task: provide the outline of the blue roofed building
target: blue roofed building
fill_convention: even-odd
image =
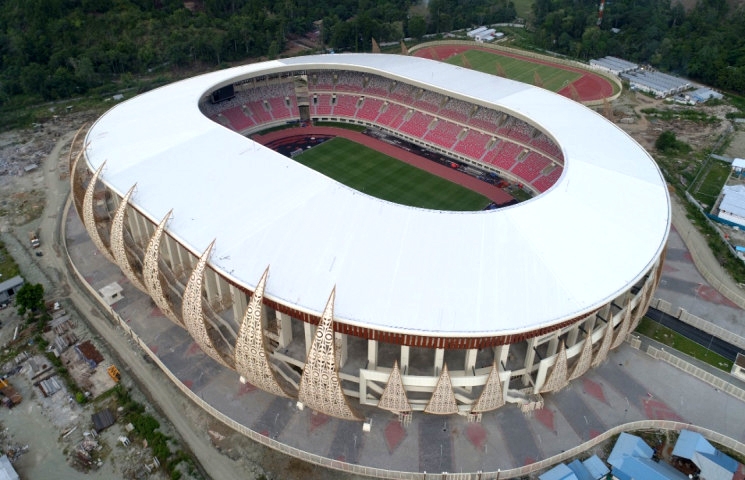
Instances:
[[[620,462],[624,456],[628,456],[640,458],[652,458],[654,451],[644,440],[637,436],[622,432],[615,444],[608,459],[609,464],[614,465]]]
[[[682,430],[671,455],[690,461],[693,464],[700,470],[699,477],[702,480],[732,480],[734,473],[738,467],[737,461],[718,450],[700,434],[687,430]]]
[[[582,463],[590,475],[593,480],[599,480],[605,477],[610,471],[606,465],[596,454],[586,459]]]
[[[656,461],[652,459],[654,451],[644,440],[639,437],[623,432],[619,437],[608,459],[608,463],[612,466],[612,475],[620,480],[688,480],[688,477],[665,462]]]
[[[539,480],[580,480],[566,464],[562,463],[557,465],[543,474],[539,475]]]
[[[575,477],[579,480],[598,480],[591,476],[589,472],[580,460],[576,459],[568,464],[569,469],[574,473]]]
[[[689,480],[688,477],[668,464],[661,461],[657,462],[649,458],[641,458],[628,456],[624,456],[615,464],[613,464],[612,472],[613,476],[619,480]]]
[[[577,458],[567,465],[563,463],[558,465],[539,476],[539,480],[598,480],[605,477],[610,471],[600,458],[595,455],[582,462]]]

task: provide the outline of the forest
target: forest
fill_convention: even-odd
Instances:
[[[391,42],[485,24],[512,21],[516,15],[513,0],[430,0],[426,6],[415,0],[0,0],[0,108],[6,109],[38,102],[116,91],[117,86],[136,79],[164,77],[163,82],[200,71],[228,67],[231,63],[280,56],[289,41],[314,32],[325,48],[340,51],[370,51],[372,37],[380,43]],[[585,59],[611,54],[684,75],[732,92],[745,93],[745,19],[743,10],[732,10],[724,0],[701,0],[695,8],[687,12],[680,4],[669,5],[669,0],[607,0],[602,24],[597,25],[597,0],[534,0],[534,18],[528,20],[527,41],[531,46]]]
[[[599,4],[596,0],[534,0],[533,42],[536,46],[585,60],[612,55],[687,77],[715,87],[740,94],[745,94],[745,7],[732,8],[725,0],[699,0],[694,8],[687,12],[680,2],[667,0],[606,0],[601,25],[597,25]]]
[[[178,0],[0,0],[0,106],[17,96],[50,100],[79,96],[124,77],[154,75],[159,72],[185,68],[195,71],[225,67],[230,63],[261,57],[275,58],[284,50],[287,40],[315,31],[321,36],[325,47],[339,51],[370,51],[372,37],[379,42],[397,42],[407,36],[420,37],[428,31],[453,29],[476,23],[509,20],[515,17],[514,7],[508,7],[506,1],[480,0],[431,0],[431,6],[437,10],[437,18],[432,20],[421,15],[409,15],[412,0],[204,0],[189,2]]]

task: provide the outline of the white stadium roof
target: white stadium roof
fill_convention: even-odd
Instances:
[[[550,325],[594,310],[625,291],[649,270],[664,249],[671,215],[666,186],[652,158],[624,132],[585,107],[546,90],[438,62],[397,55],[350,54],[297,57],[222,70],[172,84],[125,101],[102,116],[88,133],[87,159],[93,169],[106,162],[101,181],[122,196],[136,182],[132,203],[156,224],[171,208],[174,212],[167,231],[198,256],[216,238],[210,264],[235,281],[253,290],[266,266],[271,266],[265,296],[302,311],[320,315],[333,287],[337,287],[335,318],[345,323],[387,331],[419,335],[466,337],[519,333]],[[553,137],[562,149],[566,164],[561,178],[548,192],[523,203],[491,212],[446,212],[414,208],[383,201],[346,187],[206,118],[197,107],[200,100],[216,88],[252,76],[281,72],[327,68],[362,70],[399,79],[502,110],[527,120]]]

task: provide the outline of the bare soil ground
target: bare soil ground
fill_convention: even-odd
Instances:
[[[152,451],[140,442],[134,442],[127,446],[118,441],[119,437],[133,438],[122,419],[99,434],[94,431],[91,415],[108,407],[116,412],[114,397],[96,400],[97,396],[114,386],[113,380],[103,371],[107,378],[94,378],[96,374],[86,376],[84,372],[90,369],[70,347],[62,355],[69,367],[77,369],[76,375],[89,387],[91,401],[82,405],[76,402],[47,358],[39,353],[28,356],[22,352],[33,352],[33,339],[27,334],[19,334],[16,342],[12,341],[12,332],[25,322],[11,307],[0,312],[3,334],[10,330],[11,334],[2,336],[2,358],[10,358],[0,368],[6,379],[23,398],[21,402],[10,410],[5,408],[0,418],[0,444],[11,459],[14,467],[22,478],[37,479],[79,479],[83,473],[92,478],[109,479],[116,478],[129,479],[148,474],[145,465],[153,463]],[[48,395],[40,386],[42,381],[50,381],[62,388]],[[82,323],[77,321],[73,332],[82,337],[91,336]],[[164,419],[163,428],[167,433],[170,429]]]

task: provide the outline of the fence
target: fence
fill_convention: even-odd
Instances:
[[[597,71],[588,65],[578,61],[512,48],[497,44],[483,43],[477,43],[473,41],[461,40],[439,40],[437,41],[427,42],[415,45],[409,48],[409,54],[423,48],[452,45],[461,45],[488,49],[535,59],[581,69],[587,71],[592,70],[592,72],[606,79],[614,84],[617,91],[613,96],[604,99],[582,102],[584,104],[590,106],[605,104],[605,101],[612,101],[618,98],[623,90],[621,82],[616,76],[609,76]]]
[[[685,372],[742,401],[745,401],[745,390],[742,389],[730,383],[724,379],[714,375],[707,371],[687,362],[683,359],[663,349],[658,349],[652,346],[648,346],[647,353],[653,358],[664,361],[669,364]]]
[[[682,308],[678,308],[677,312],[673,312],[672,305],[668,302],[661,299],[654,298],[650,305],[654,308],[677,318],[682,322],[692,326],[708,334],[718,338],[741,349],[745,349],[745,338],[737,334],[694,315]]]

